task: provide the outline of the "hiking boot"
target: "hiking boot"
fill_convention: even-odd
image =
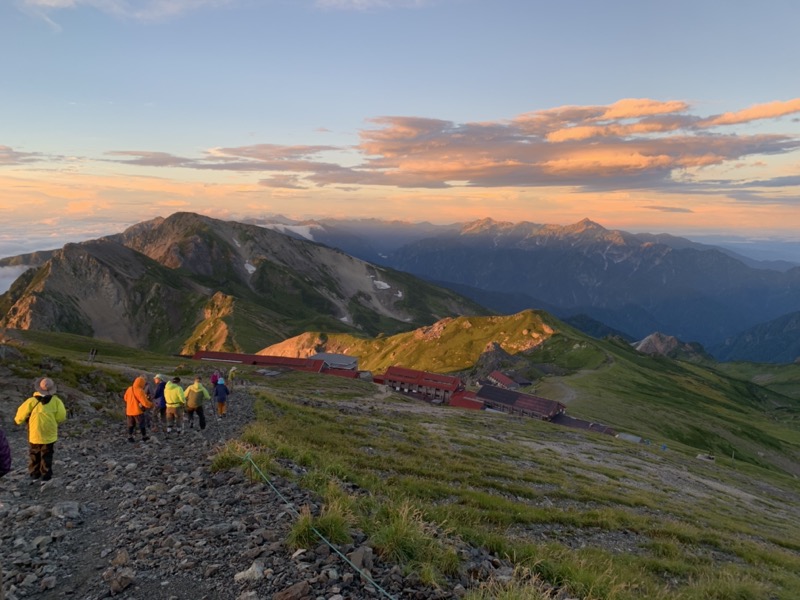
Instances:
[[[128,442],[133,443],[135,442],[134,438],[131,436],[130,437],[129,435]]]
[[[142,441],[148,441],[150,439],[149,436],[145,436],[147,435],[143,436],[142,437]]]

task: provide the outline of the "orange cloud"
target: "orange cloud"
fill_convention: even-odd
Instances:
[[[626,119],[640,118],[646,116],[679,113],[688,110],[689,106],[686,102],[680,101],[671,101],[665,102],[644,98],[646,99],[622,99],[608,106],[599,119],[601,120]]]
[[[92,220],[134,221],[183,210],[237,217],[234,213],[272,212],[329,214],[333,211],[379,217],[388,213],[400,218],[459,219],[485,216],[486,212],[508,220],[519,220],[530,206],[544,207],[557,223],[626,209],[678,219],[702,213],[676,197],[710,198],[726,194],[728,203],[795,202],[800,180],[795,177],[800,137],[786,132],[756,135],[734,129],[724,135],[709,131],[710,127],[776,117],[800,111],[800,100],[773,102],[718,116],[692,116],[686,102],[627,98],[608,105],[564,106],[522,114],[512,119],[492,122],[460,123],[423,117],[387,116],[372,119],[355,147],[308,145],[284,146],[265,143],[227,147],[208,145],[211,149],[191,157],[158,150],[109,150],[98,160],[84,159],[80,173],[61,171],[58,157],[26,156],[0,145],[0,212],[36,218],[44,214],[90,215]],[[757,161],[769,165],[756,174],[732,167]],[[567,206],[580,194],[580,207]],[[317,160],[335,155],[340,162]],[[609,191],[630,193],[610,198]],[[164,177],[130,175],[163,173]],[[104,175],[91,175],[97,167]],[[24,158],[37,158],[35,165]]]
[[[557,130],[547,134],[546,139],[551,142],[579,141],[597,137],[624,137],[635,135],[673,131],[681,128],[682,123],[675,121],[648,121],[629,124],[575,126]]]
[[[667,155],[646,155],[639,152],[632,152],[622,153],[613,149],[603,148],[591,149],[570,153],[561,158],[547,161],[541,165],[545,171],[552,174],[567,173],[573,175],[590,175],[600,177],[619,174],[620,171],[640,171],[648,169],[664,169],[675,165],[676,159]]]
[[[800,112],[800,98],[796,98],[788,101],[778,101],[755,105],[749,108],[734,112],[728,112],[703,122],[708,125],[728,125],[745,123],[751,121],[778,117]]]

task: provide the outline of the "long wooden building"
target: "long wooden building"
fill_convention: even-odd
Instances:
[[[321,373],[325,367],[325,361],[320,359],[309,359],[275,356],[221,352],[205,351],[197,351],[192,358],[194,360],[200,360],[262,366],[279,367],[294,370],[313,372]]]
[[[455,392],[465,389],[461,378],[394,366],[390,366],[382,378],[384,384],[400,392],[408,394],[417,394],[424,399],[433,402],[448,403]]]
[[[558,402],[544,398],[489,385],[483,385],[477,393],[477,398],[483,401],[485,408],[513,414],[517,414],[549,421],[566,411],[566,406]]]

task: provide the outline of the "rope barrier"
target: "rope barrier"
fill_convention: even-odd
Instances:
[[[376,582],[364,571],[357,566],[345,555],[340,551],[320,532],[311,524],[310,528],[332,551],[340,557],[356,571],[363,579],[367,581],[384,596],[390,600],[395,600],[393,596]],[[242,458],[243,462],[258,473],[262,480],[267,483],[295,517],[300,517],[300,514],[275,486],[267,476],[253,460],[250,452],[247,452]]]

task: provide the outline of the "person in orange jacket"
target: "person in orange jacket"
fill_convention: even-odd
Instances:
[[[144,416],[144,411],[153,407],[153,405],[148,398],[145,387],[146,383],[145,377],[139,376],[134,381],[132,385],[126,389],[124,396],[124,400],[126,404],[126,410],[128,433],[128,442],[135,442],[133,435],[136,428],[140,429],[143,442],[148,440],[145,417]]]

